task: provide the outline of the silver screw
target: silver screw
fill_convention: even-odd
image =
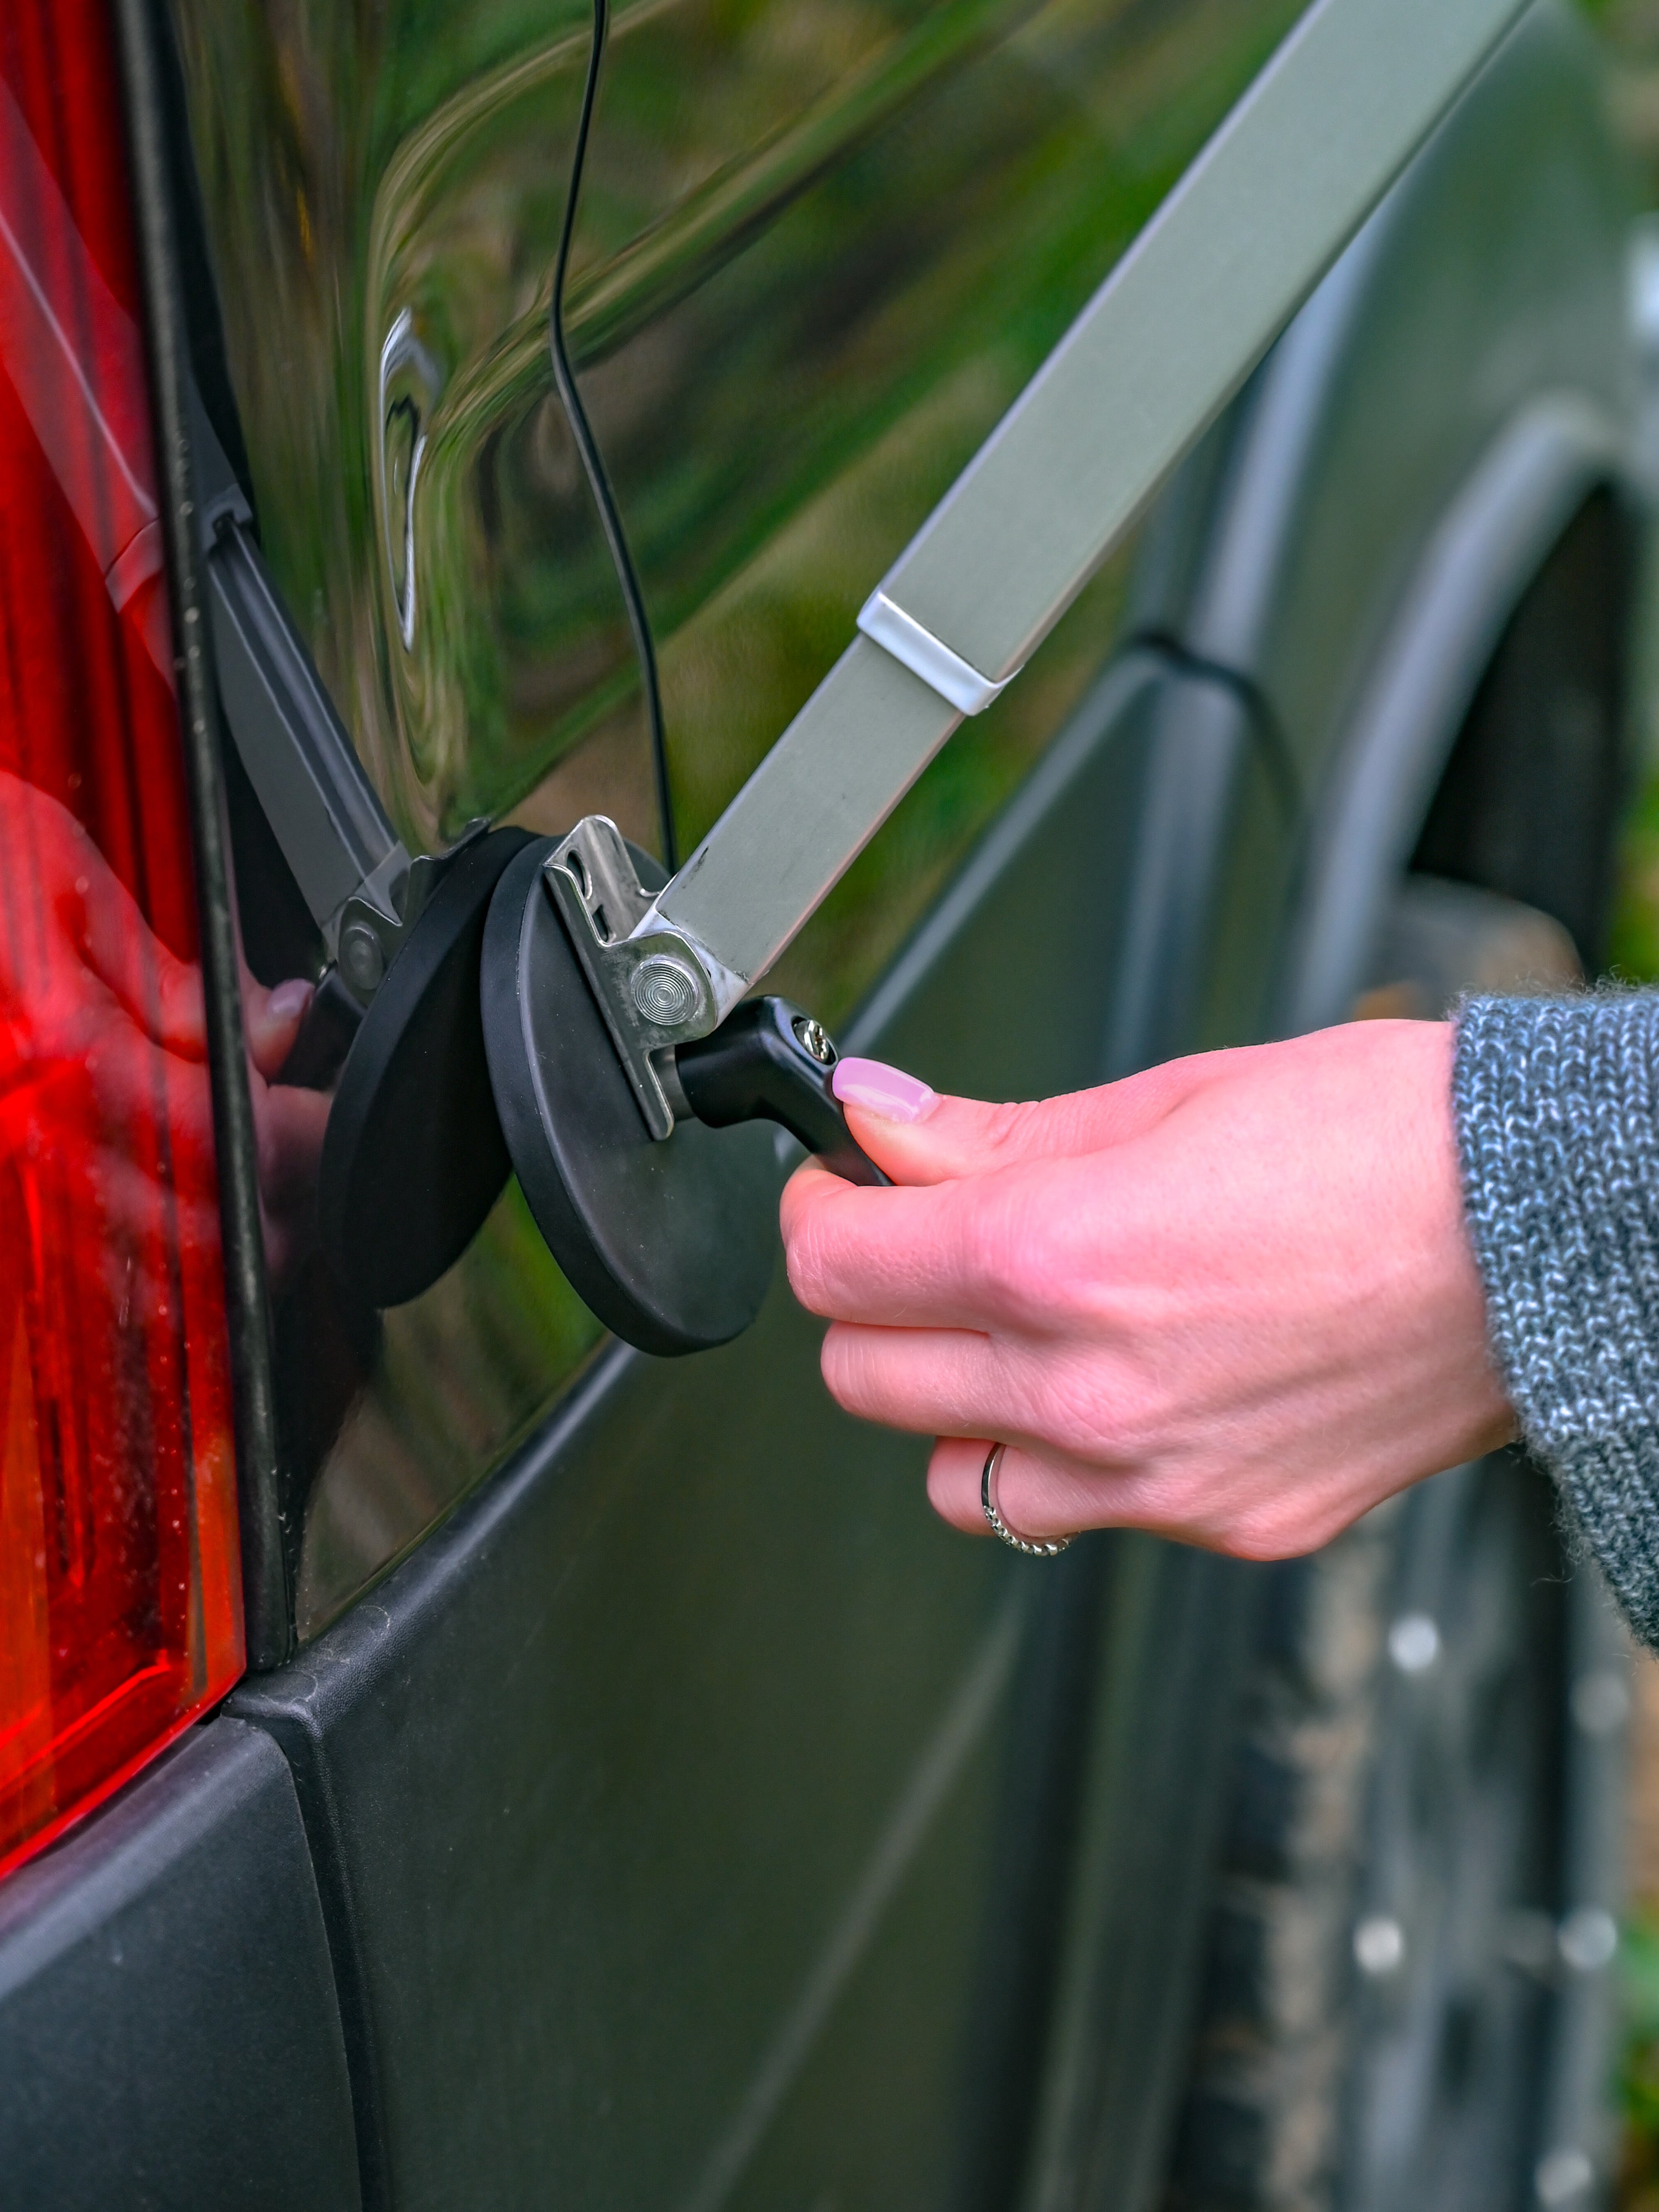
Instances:
[[[377,934],[367,922],[360,919],[350,921],[341,933],[339,963],[349,981],[360,991],[369,992],[377,988],[385,972],[384,955]]]
[[[1392,1624],[1389,1631],[1388,1645],[1391,1662],[1402,1674],[1413,1675],[1422,1674],[1433,1667],[1441,1654],[1441,1638],[1436,1622],[1422,1612],[1403,1614]]]
[[[792,1025],[798,1042],[811,1059],[821,1066],[832,1066],[837,1058],[836,1049],[821,1024],[814,1018],[797,1016]]]
[[[1359,1921],[1353,1934],[1353,1954],[1359,1967],[1366,1975],[1379,1978],[1395,1972],[1404,1960],[1406,1947],[1404,1932],[1397,1920],[1387,1915],[1374,1915]]]

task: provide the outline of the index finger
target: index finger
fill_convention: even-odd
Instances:
[[[811,1164],[796,1172],[783,1194],[781,1217],[790,1283],[802,1305],[827,1318],[877,1325],[987,1330],[1039,1325],[1051,1291],[1047,1278],[1048,1223],[1067,1214],[1044,1187],[1053,1178],[1041,1162],[1030,1170],[921,1186],[876,1188],[852,1186]]]

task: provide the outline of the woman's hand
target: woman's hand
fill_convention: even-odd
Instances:
[[[36,1186],[31,1211],[40,1243],[76,1248],[79,1264],[101,1269],[111,1296],[125,1310],[160,1310],[170,1295],[163,1258],[173,1243],[216,1250],[219,1230],[204,1010],[199,971],[162,944],[81,822],[59,800],[7,770],[0,770],[0,789],[13,861],[0,902],[0,1159]]]
[[[53,1179],[61,1211],[58,1234],[83,1228],[122,1300],[159,1309],[170,1295],[165,1275],[150,1277],[174,1239],[208,1255],[216,1251],[221,1225],[200,969],[176,956],[157,935],[84,826],[62,802],[9,771],[0,769],[0,797],[20,863],[0,911],[0,1158],[38,1163]],[[317,1171],[329,1099],[276,1082],[313,993],[304,979],[264,988],[244,969],[242,996],[268,1260],[279,1286],[314,1243]]]
[[[998,1503],[1010,1526],[1033,1538],[1103,1525],[1133,1525],[1249,1558],[1286,1557],[1317,1547],[1382,1498],[1423,1476],[1494,1448],[1515,1432],[1513,1418],[1487,1355],[1483,1295],[1464,1228],[1449,1100],[1452,1030],[1443,1024],[1364,1021],[1288,1042],[1181,1060],[1103,1089],[1032,1104],[997,1106],[942,1097],[873,1062],[842,1061],[836,1084],[858,1139],[901,1188],[858,1189],[808,1163],[785,1190],[782,1216],[790,1279],[803,1304],[832,1321],[823,1350],[823,1376],[839,1402],[863,1418],[937,1436],[927,1483],[936,1510],[959,1529],[985,1534],[979,1480],[991,1439],[1006,1442]]]

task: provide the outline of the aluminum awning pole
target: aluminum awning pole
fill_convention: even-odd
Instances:
[[[1148,507],[1159,487],[1226,404],[1436,125],[1524,11],[1527,0],[1316,0],[872,594],[859,618],[859,635],[632,934],[659,945],[675,939],[695,958],[712,995],[695,1028],[712,1028],[776,959],[960,722],[996,697]]]

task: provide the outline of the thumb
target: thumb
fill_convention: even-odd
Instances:
[[[1176,1061],[1113,1084],[1038,1101],[995,1103],[939,1094],[911,1075],[878,1061],[849,1056],[837,1061],[831,1083],[858,1142],[895,1182],[916,1186],[983,1174],[1030,1158],[1075,1156],[1137,1136],[1217,1073],[1216,1061],[1233,1055],[1216,1054]]]
[[[270,988],[260,984],[243,963],[240,977],[245,1039],[253,1068],[268,1082],[275,1082],[296,1040],[302,1020],[314,994],[313,985],[303,977],[288,979]]]

